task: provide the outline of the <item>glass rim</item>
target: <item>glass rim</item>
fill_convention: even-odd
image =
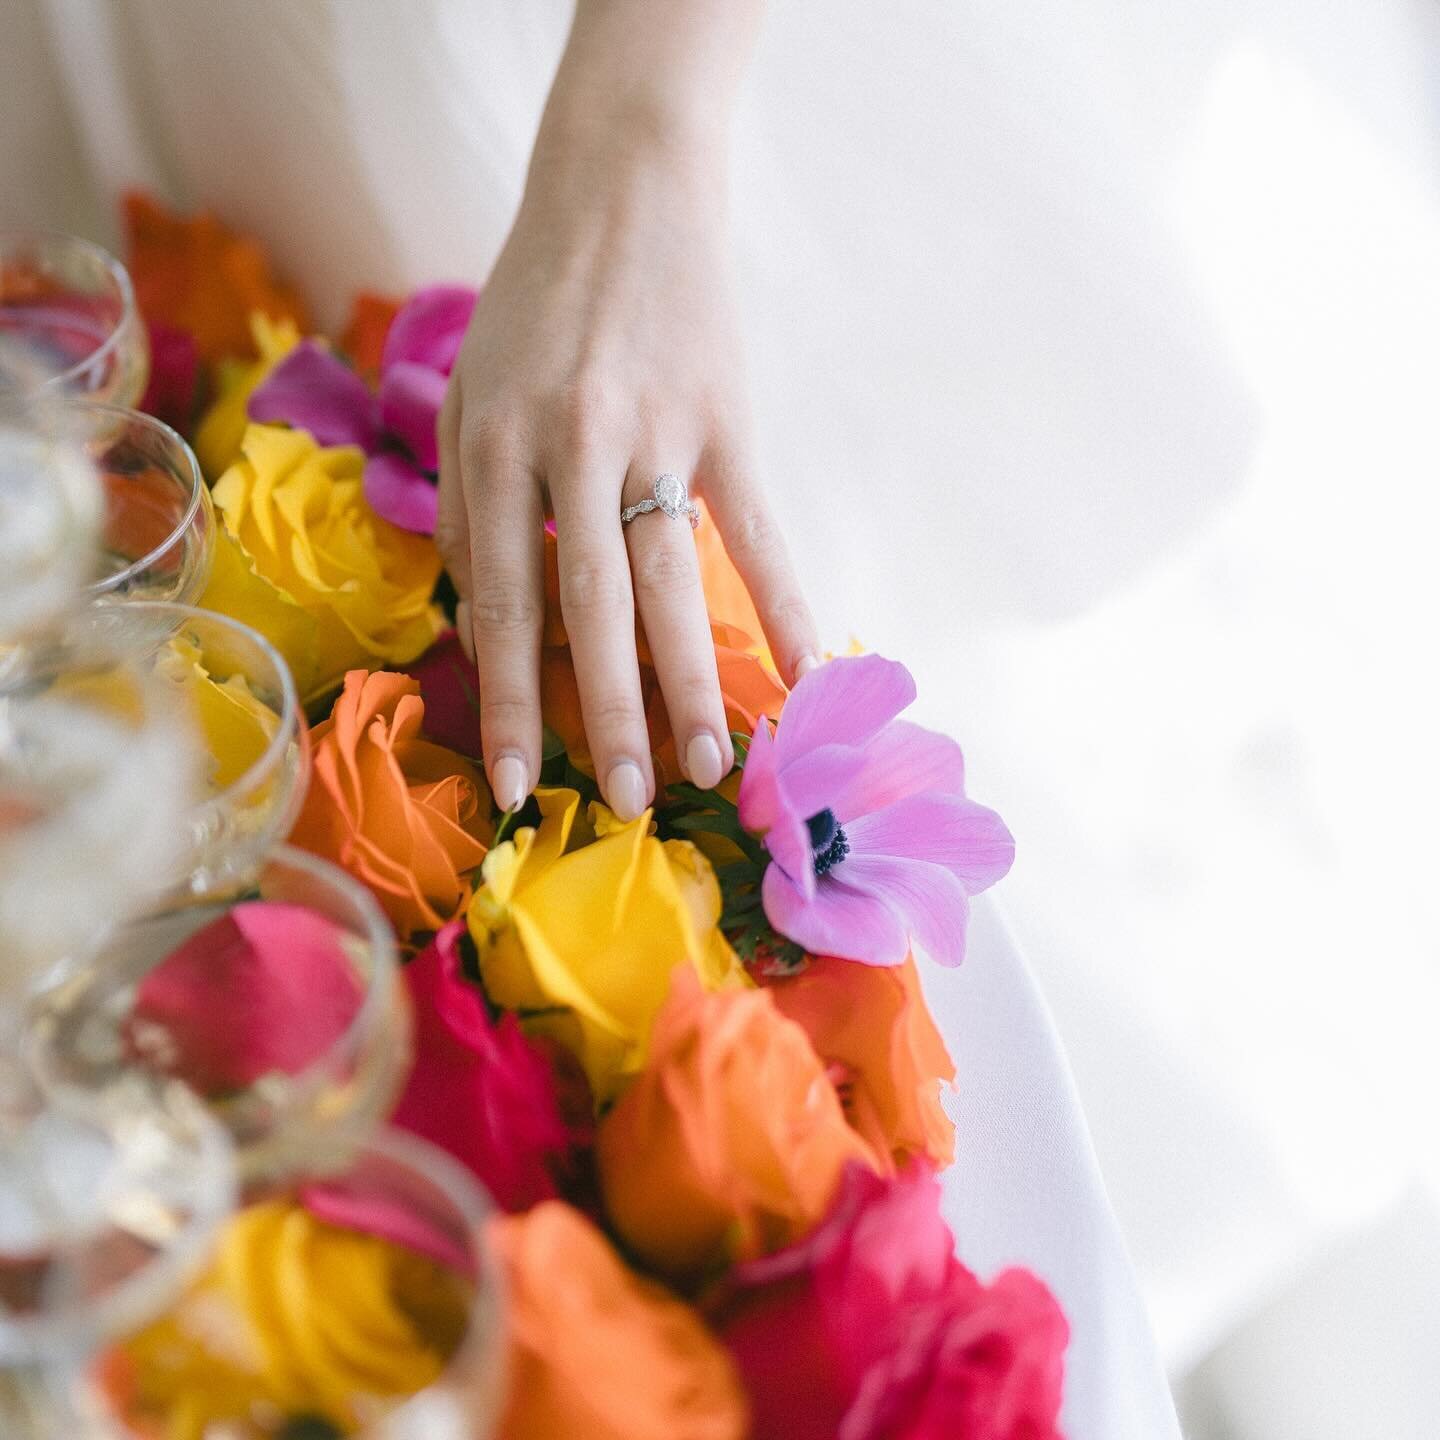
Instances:
[[[471,1240],[471,1259],[477,1268],[474,1294],[468,1307],[464,1334],[439,1373],[425,1388],[408,1396],[356,1432],[356,1440],[387,1440],[394,1428],[424,1417],[425,1396],[449,1382],[468,1354],[478,1347],[494,1346],[493,1362],[497,1368],[497,1403],[503,1405],[505,1359],[503,1321],[506,1292],[505,1275],[491,1233],[491,1224],[502,1213],[490,1193],[470,1170],[440,1146],[393,1124],[381,1125],[354,1149],[353,1164],[371,1153],[411,1171],[436,1187],[460,1214]]]
[[[207,491],[204,477],[194,450],[174,428],[156,417],[135,408],[76,397],[65,402],[67,411],[109,416],[140,425],[156,434],[181,457],[190,485],[190,494],[181,518],[162,542],[121,570],[87,585],[83,593],[93,599],[116,590],[159,560],[183,538],[204,503]],[[176,602],[137,602],[132,603],[180,603]]]
[[[86,1345],[121,1333],[137,1322],[132,1312],[155,1308],[145,1302],[155,1293],[183,1284],[205,1260],[223,1223],[234,1213],[239,1190],[232,1141],[223,1127],[193,1095],[174,1087],[164,1093],[165,1105],[183,1104],[195,1140],[194,1159],[200,1180],[189,1197],[194,1202],[169,1245],[99,1295],[68,1299],[57,1308],[39,1315],[0,1318],[0,1363],[49,1364],[84,1351]],[[103,1111],[92,1115],[62,1102],[62,1109],[102,1128]]]
[[[384,1016],[391,1005],[406,1003],[394,930],[372,893],[339,865],[284,842],[272,845],[244,887],[228,895],[203,899],[226,914],[238,904],[252,903],[249,892],[258,890],[263,904],[265,873],[278,864],[322,885],[354,911],[354,923],[336,922],[364,945],[367,960],[359,1003],[341,1031],[321,1051],[283,1075],[293,1095],[262,1133],[248,1137],[234,1134],[222,1108],[197,1092],[193,1097],[226,1134],[239,1186],[296,1182],[318,1153],[340,1156],[325,1163],[343,1173],[384,1128],[383,1115],[356,1136],[350,1107],[332,1116],[332,1131],[318,1140],[295,1127],[297,1118],[308,1116],[305,1097],[328,1084],[336,1062],[364,1055],[373,1035],[385,1033]],[[85,1105],[94,1091],[87,1082],[70,1079],[62,1072],[53,1029],[32,1029],[25,1041],[27,1059],[44,1094],[70,1106]],[[123,935],[190,908],[189,904],[163,904],[126,922],[114,934]],[[143,974],[164,963],[164,953],[148,958]],[[409,1018],[407,1009],[401,1054],[408,1050]],[[174,1079],[184,1086],[184,1077],[160,1077],[166,1084]],[[143,1065],[126,1067],[154,1074]]]
[[[244,772],[215,794],[198,803],[194,808],[201,809],[241,796],[279,767],[290,743],[298,743],[302,752],[302,765],[308,773],[309,761],[308,729],[294,678],[288,663],[269,639],[250,626],[226,614],[174,601],[138,600],[125,602],[124,611],[167,612],[180,615],[182,625],[197,620],[220,625],[254,644],[264,655],[278,675],[281,692],[280,723],[261,754]],[[296,797],[303,799],[303,786],[296,785]],[[180,627],[175,626],[165,638],[169,640]],[[293,819],[284,826],[286,834]]]
[[[47,244],[63,246],[82,253],[99,264],[117,290],[121,304],[120,318],[103,341],[85,357],[41,383],[40,390],[62,390],[82,373],[94,366],[118,347],[130,327],[139,323],[139,313],[132,279],[124,263],[98,243],[63,231],[43,227],[35,229],[0,228],[0,255],[23,242],[34,248]]]
[[[365,929],[364,939],[371,961],[361,1002],[343,1030],[322,1053],[291,1073],[286,1077],[302,1086],[316,1077],[324,1078],[335,1055],[360,1053],[385,1006],[400,995],[400,965],[394,929],[371,891],[337,864],[282,841],[268,850],[255,877],[256,889],[262,886],[267,869],[277,864],[298,870],[338,892],[358,911]],[[249,1156],[262,1153],[271,1145],[288,1145],[283,1119],[275,1134],[236,1149],[241,1170],[255,1169],[256,1162]],[[356,1154],[370,1144],[377,1129],[355,1147]]]

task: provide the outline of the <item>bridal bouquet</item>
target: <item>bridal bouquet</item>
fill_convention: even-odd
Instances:
[[[404,948],[415,1057],[391,1120],[444,1148],[482,1180],[502,1212],[492,1236],[505,1284],[508,1390],[501,1435],[674,1440],[1042,1440],[1056,1435],[1067,1324],[1043,1283],[1020,1269],[983,1281],[963,1265],[939,1208],[938,1172],[953,1161],[953,1126],[942,1101],[955,1070],[923,998],[920,968],[962,962],[969,898],[1007,873],[1014,845],[998,815],[968,798],[957,744],[903,718],[916,690],[904,665],[868,653],[831,658],[786,691],[769,662],[752,606],[709,526],[697,532],[737,770],[712,792],[683,782],[654,675],[644,671],[660,792],[652,811],[622,824],[598,798],[559,605],[549,606],[542,666],[547,746],[542,785],[518,812],[497,814],[479,763],[478,701],[434,545],[434,417],[474,296],[453,286],[423,290],[401,303],[363,296],[338,340],[307,336],[305,311],[252,243],[207,218],[180,220],[139,195],[127,201],[132,266],[156,361],[147,404],[194,439],[222,527],[204,602],[265,634],[290,663],[314,723],[312,780],[290,842],[336,862],[375,894]],[[439,1271],[415,1272],[405,1216],[331,1202],[321,1189],[309,1209],[249,1212],[205,1283],[240,1293],[263,1335],[259,1385],[302,1435],[347,1434],[356,1426],[354,1396],[413,1393],[432,1374],[449,1305]],[[173,1070],[212,1094],[261,1074],[281,1050],[324,1045],[355,999],[285,908],[254,902],[161,964],[139,999],[167,1022]],[[164,1321],[110,1357],[114,1383],[153,1414],[185,1414],[188,1435],[236,1421],[238,1402],[225,1354]],[[315,1033],[279,1032],[266,1000],[302,987]],[[546,536],[552,602],[556,580],[553,531]]]

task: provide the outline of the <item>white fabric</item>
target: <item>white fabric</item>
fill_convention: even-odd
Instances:
[[[1301,1300],[1362,1287],[1363,1266],[1324,1268],[1335,1235],[1380,1235],[1421,1167],[1434,1207],[1437,980],[1433,816],[1440,803],[1440,709],[1426,663],[1440,602],[1435,425],[1440,315],[1434,8],[1400,0],[1318,6],[1311,0],[895,0],[775,0],[737,133],[736,231],[763,464],[832,644],[850,631],[916,670],[925,718],[966,743],[974,792],[1006,813],[1020,837],[1019,863],[1000,893],[1066,1035],[1109,1184],[1173,1373],[1196,1364],[1194,1440],[1364,1440],[1353,1410],[1302,1403],[1339,1375],[1323,1324],[1297,1321]],[[11,218],[105,231],[116,186],[140,180],[259,231],[331,321],[355,286],[484,275],[519,195],[526,149],[567,17],[564,0],[171,0],[21,0],[8,6],[0,69],[0,193]],[[1050,1273],[1080,1331],[1068,1416],[1073,1439],[1167,1433],[1141,1417],[1160,1389],[1127,1370],[1147,1363],[1134,1299],[1057,1051],[1015,951],[983,917],[968,968],[937,988],[972,1096],[1003,1092],[967,1120],[988,1185],[950,1196],[966,1247]],[[1434,1310],[1415,1305],[1379,1341],[1395,1416],[1435,1414],[1440,1402]],[[1032,1163],[1058,1146],[1054,1211],[1019,1202]],[[1021,1082],[1030,1076],[1051,1116],[1026,1137]],[[1434,1245],[1413,1262],[1440,1291]],[[1107,1240],[1070,1244],[1071,1221]],[[966,1031],[992,1005],[1004,1024]]]

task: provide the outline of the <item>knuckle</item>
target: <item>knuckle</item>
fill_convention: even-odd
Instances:
[[[538,631],[541,619],[540,604],[521,578],[491,574],[476,583],[471,595],[470,610],[473,629],[478,636],[501,637],[527,635]]]
[[[619,428],[624,412],[623,398],[612,382],[591,376],[579,376],[564,384],[556,398],[559,426],[563,438],[571,444],[586,448],[612,434]]]
[[[637,584],[646,592],[661,596],[674,596],[691,591],[696,587],[698,577],[694,560],[682,551],[667,544],[656,544],[637,548],[632,558],[632,566]]]
[[[469,554],[469,541],[468,528],[463,509],[457,511],[453,506],[441,505],[438,509],[433,540],[446,567],[455,579],[457,586],[464,587],[468,580]]]
[[[753,558],[771,556],[779,547],[779,532],[775,522],[765,510],[748,509],[742,513],[730,528],[727,538],[729,545],[743,556]]]
[[[603,560],[580,559],[562,567],[560,577],[560,596],[563,613],[571,616],[581,613],[596,613],[606,616],[615,615],[628,607],[630,599],[624,576],[617,567]]]
[[[582,708],[587,729],[613,739],[643,728],[643,717],[631,697],[620,692],[602,692],[598,695],[582,697]]]
[[[487,471],[514,451],[518,425],[507,410],[496,408],[465,414],[459,439],[459,454],[462,467],[467,476],[483,479]]]
[[[794,591],[782,593],[767,606],[771,623],[787,631],[809,631],[814,625],[808,604],[801,595]]]
[[[535,707],[530,698],[518,693],[483,694],[481,704],[481,724],[482,738],[490,742],[502,741],[522,734],[535,720]]]

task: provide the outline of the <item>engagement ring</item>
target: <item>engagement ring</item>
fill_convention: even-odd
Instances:
[[[700,520],[699,507],[689,500],[687,488],[684,482],[678,475],[667,472],[656,477],[653,487],[653,496],[623,509],[620,517],[622,525],[628,524],[638,516],[659,509],[668,516],[675,519],[688,518],[692,529],[698,527]]]

